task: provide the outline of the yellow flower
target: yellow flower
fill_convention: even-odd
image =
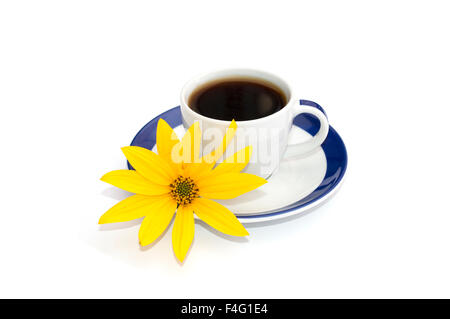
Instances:
[[[212,152],[200,158],[201,133],[198,122],[193,123],[180,142],[172,129],[164,120],[160,119],[157,128],[157,154],[144,148],[133,146],[121,148],[124,154],[135,170],[118,170],[107,173],[100,180],[135,194],[120,202],[107,211],[99,220],[99,224],[122,222],[137,219],[145,216],[139,231],[139,240],[141,245],[148,245],[155,241],[167,228],[176,212],[172,235],[172,243],[175,255],[182,263],[190,247],[194,236],[194,214],[212,227],[226,234],[237,236],[247,236],[248,232],[230,210],[210,199],[231,199],[248,192],[266,183],[265,179],[257,176],[240,172],[249,162],[252,150],[251,146],[242,149],[215,166],[217,160],[221,158],[227,146],[234,136],[237,126],[233,120],[223,138],[222,144]]]

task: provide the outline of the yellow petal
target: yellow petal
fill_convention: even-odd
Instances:
[[[175,212],[177,204],[172,198],[168,197],[159,201],[150,207],[146,216],[141,225],[139,232],[139,240],[141,245],[145,246],[155,241],[164,231],[168,226]]]
[[[190,247],[194,237],[194,218],[193,213],[192,206],[179,206],[177,211],[173,228],[172,233],[172,243],[174,252],[177,258],[182,263]]]
[[[100,217],[99,224],[122,222],[128,221],[140,218],[146,215],[153,204],[163,199],[168,198],[168,195],[156,196],[134,195],[123,200],[111,208],[105,213]]]
[[[164,185],[168,185],[177,177],[176,174],[166,161],[161,157],[149,150],[141,147],[133,146],[129,146],[127,147],[123,147],[122,150],[128,160],[135,170],[144,177],[154,183]]]
[[[104,175],[101,180],[105,182],[129,192],[145,195],[159,195],[164,194],[169,192],[169,187],[153,183],[146,179],[140,174],[133,170],[115,170],[117,171],[112,171]]]
[[[156,134],[157,142],[157,146],[158,154],[170,164],[175,171],[179,172],[181,167],[180,162],[175,163],[172,157],[172,152],[174,151],[174,147],[180,143],[180,142],[176,134],[166,121],[159,119],[157,127],[157,136]]]
[[[252,146],[248,146],[228,157],[213,170],[212,173],[217,175],[227,173],[238,173],[242,171],[247,165],[251,157],[252,151]]]
[[[206,174],[211,172],[215,164],[213,163],[208,163],[201,160],[201,162],[199,163],[186,164],[182,174],[185,176],[190,177],[195,181],[199,179],[205,175]]]
[[[233,138],[235,134],[237,127],[237,123],[233,120],[232,120],[229,127],[227,128],[221,144],[213,151],[207,155],[204,156],[205,161],[209,163],[213,162],[214,164],[223,155],[226,149],[226,148]]]
[[[191,126],[186,132],[181,141],[182,147],[182,152],[183,168],[186,167],[185,164],[194,163],[200,163],[199,153],[200,155],[201,136],[201,132],[200,127],[198,122],[194,122]]]
[[[232,212],[225,207],[218,203],[208,199],[202,198],[197,198],[193,204],[193,208],[195,213],[199,218],[212,227],[226,234],[236,236],[245,236],[249,235],[247,231]]]
[[[179,141],[179,140],[176,134],[166,121],[162,119],[159,119],[157,127],[157,136],[156,134],[157,142],[157,149],[159,155],[165,158],[170,158],[171,156],[172,149]]]
[[[216,149],[207,155],[203,156],[198,162],[200,163],[186,164],[184,166],[184,171],[186,175],[196,180],[200,178],[206,174],[210,173],[216,162],[223,154],[227,146],[230,142],[235,134],[236,128],[236,122],[233,120],[228,128],[224,137],[221,145]]]
[[[209,178],[204,178],[197,182],[197,185],[199,189],[199,195],[203,197],[217,199],[231,199],[255,189],[268,182],[264,179],[255,175],[243,173],[230,173],[228,174],[214,175]]]

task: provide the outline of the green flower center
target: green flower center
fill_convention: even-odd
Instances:
[[[171,190],[170,192],[173,198],[177,203],[179,205],[183,205],[190,204],[194,199],[198,197],[199,190],[192,179],[188,177],[179,176],[178,178],[173,181],[170,185]]]

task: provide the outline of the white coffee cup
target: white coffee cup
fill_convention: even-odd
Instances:
[[[189,98],[192,93],[211,82],[215,83],[232,79],[252,79],[271,84],[281,90],[286,98],[287,102],[285,106],[278,111],[267,116],[252,120],[236,121],[238,127],[233,142],[228,147],[224,157],[228,156],[251,143],[253,150],[252,159],[243,172],[259,175],[265,178],[269,177],[275,172],[288,147],[290,157],[304,155],[317,149],[325,139],[328,133],[329,127],[328,121],[325,115],[317,109],[309,106],[299,104],[299,99],[294,98],[292,90],[288,83],[279,77],[268,72],[250,69],[224,69],[197,76],[186,83],[181,92],[181,109],[183,124],[186,129],[195,122],[199,122],[203,134],[202,153],[207,153],[222,142],[222,138],[231,122],[207,117],[193,110],[188,104]],[[288,139],[292,126],[294,118],[301,113],[310,113],[320,120],[320,130],[307,141],[297,144],[288,144]]]

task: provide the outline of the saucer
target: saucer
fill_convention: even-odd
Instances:
[[[330,126],[328,135],[321,147],[306,156],[282,160],[276,172],[268,179],[268,183],[251,192],[229,200],[216,200],[232,211],[242,223],[251,223],[279,219],[298,214],[317,206],[333,195],[337,190],[345,173],[347,165],[347,153],[344,143],[336,131]],[[137,134],[130,145],[143,147],[152,150],[156,147],[156,129],[158,120],[162,118],[172,127],[179,137],[184,135],[180,107],[178,106],[159,115],[146,124]],[[290,145],[312,137],[319,129],[319,122],[314,116],[307,114],[301,114],[295,118],[289,140]],[[306,100],[300,100],[300,104],[314,107],[325,113],[318,103]]]

